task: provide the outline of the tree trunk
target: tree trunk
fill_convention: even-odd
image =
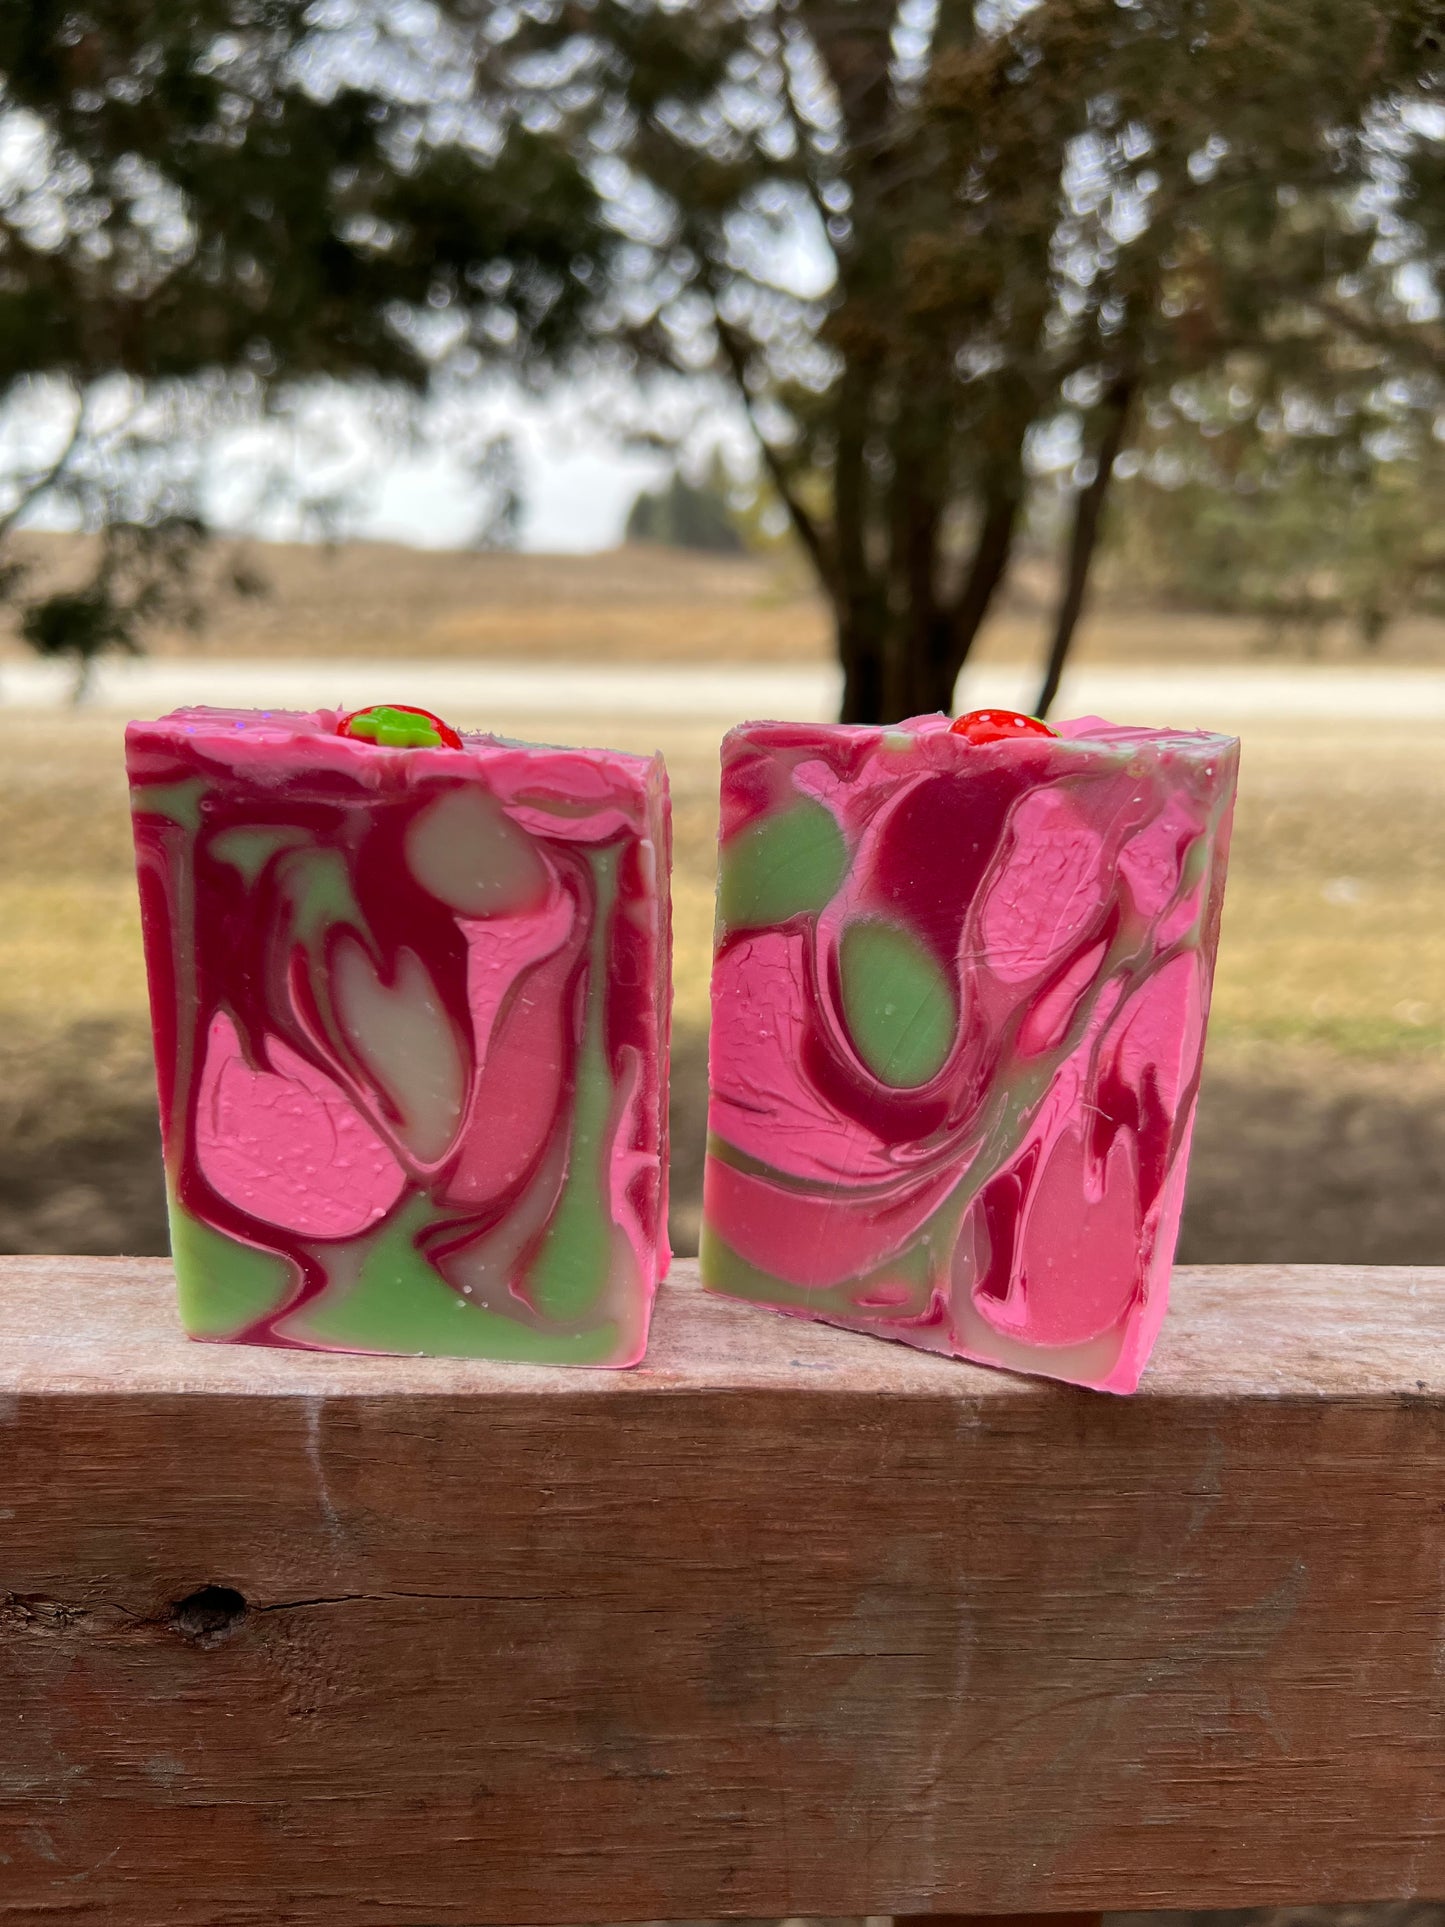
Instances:
[[[834,509],[836,584],[833,600],[840,658],[844,671],[843,722],[881,721],[884,693],[885,622],[882,596],[869,563],[869,481],[865,455],[872,370],[859,363],[848,366],[842,376],[837,413],[837,440],[834,473]]]
[[[1034,713],[1045,719],[1057,696],[1072,641],[1085,604],[1089,576],[1101,528],[1102,515],[1116,461],[1124,439],[1137,382],[1131,374],[1117,378],[1106,395],[1103,430],[1095,454],[1095,473],[1076,499],[1066,570],[1045,675]]]
[[[883,720],[884,685],[882,635],[867,621],[863,610],[839,613],[837,620],[837,639],[838,653],[843,670],[843,688],[839,721],[847,724],[872,724]]]
[[[897,721],[936,708],[931,660],[939,615],[937,592],[938,551],[947,474],[946,451],[941,447],[936,418],[910,401],[905,403],[893,446],[894,472],[891,489],[889,540],[889,578],[882,721]],[[924,375],[920,374],[918,387],[931,388]]]
[[[95,655],[87,652],[79,654],[76,661],[70,699],[72,708],[80,708],[87,702],[92,690],[97,664]]]
[[[1009,486],[998,485],[985,502],[983,516],[970,565],[961,592],[952,608],[942,613],[935,626],[929,665],[930,708],[952,710],[956,682],[1008,567],[1021,499],[1021,478],[1015,478]]]
[[[917,715],[952,711],[957,673],[949,647],[950,617],[945,611],[935,611],[927,648],[919,652],[915,659],[914,690],[910,713]]]
[[[920,500],[906,544],[896,548],[895,594],[890,601],[867,567],[862,523],[847,492],[841,493],[838,548],[844,591],[833,599],[838,649],[844,672],[842,722],[878,724],[951,709],[957,677],[1008,569],[1022,493],[1016,476],[1006,485],[1000,482],[984,505],[979,531],[961,590],[951,606],[939,606],[932,589],[936,546],[943,518]],[[845,545],[844,532],[856,526],[856,536]]]

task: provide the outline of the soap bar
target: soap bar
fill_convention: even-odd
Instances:
[[[173,1248],[183,1322],[193,1338],[326,1350],[463,1356],[593,1366],[627,1366],[643,1356],[655,1286],[667,1267],[665,1158],[670,966],[668,789],[662,758],[536,746],[451,731],[416,710],[380,709],[355,715],[186,709],[127,729],[127,752],[158,1072]]]
[[[1162,1319],[1181,1209],[1223,892],[1239,745],[1221,735],[1118,727],[1090,718],[1012,740],[968,741],[937,716],[888,729],[758,722],[734,730],[723,743],[719,907],[714,971],[702,1271],[708,1289],[961,1357],[1122,1393],[1135,1388]]]

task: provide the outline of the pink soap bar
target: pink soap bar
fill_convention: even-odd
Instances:
[[[183,1321],[194,1338],[327,1350],[464,1356],[625,1367],[643,1356],[655,1286],[667,1267],[665,1154],[669,991],[669,800],[662,761],[606,751],[536,747],[482,735],[408,748],[340,735],[339,715],[192,709],[128,727],[127,746],[175,1260]]]
[[[724,740],[718,933],[714,972],[702,1272],[709,1289],[938,1351],[1121,1393],[1135,1389],[1163,1316],[1182,1203],[1221,907],[1239,745],[1220,735],[1117,727],[1094,719],[1062,725],[1059,735],[970,744],[933,716],[889,729],[757,722]]]

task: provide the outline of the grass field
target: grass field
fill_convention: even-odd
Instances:
[[[832,648],[827,612],[803,570],[778,560],[697,556],[659,548],[634,547],[588,556],[428,552],[375,542],[326,548],[313,545],[217,545],[204,566],[219,588],[202,632],[159,633],[150,646],[160,655],[203,653],[226,658],[318,657],[685,662],[824,661]],[[1135,606],[1106,568],[1074,646],[1078,662],[1247,662],[1283,645],[1249,621]],[[1054,593],[1048,568],[1026,556],[978,641],[977,661],[1041,661]],[[1410,620],[1390,629],[1380,655],[1386,662],[1445,662],[1445,621]],[[31,534],[17,539],[17,551],[37,561],[41,579],[61,583],[83,558],[84,546],[69,536]],[[223,587],[238,554],[266,588],[259,596],[238,597]],[[1317,639],[1322,656],[1359,661],[1353,637],[1340,632]],[[0,611],[0,663],[25,652]]]
[[[1373,728],[1282,723],[1246,731],[1243,780],[1184,1255],[1196,1258],[1431,1258],[1445,1250],[1445,792],[1445,726]],[[0,1248],[163,1249],[140,955],[117,720],[89,715],[12,716],[0,740],[0,1163]],[[667,752],[676,797],[677,1229],[683,1250],[695,1236],[716,814],[716,723],[648,726],[558,714],[546,733],[555,740],[599,740]]]

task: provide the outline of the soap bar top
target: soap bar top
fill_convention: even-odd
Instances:
[[[1162,1312],[1179,1213],[1221,906],[1238,743],[1212,732],[1134,728],[1087,718],[1002,741],[972,743],[935,715],[888,728],[752,722],[725,738],[703,1247],[703,1281],[715,1289],[939,1349],[1123,1391],[1135,1384]]]
[[[196,706],[176,710],[159,720],[131,722],[127,729],[127,756],[133,771],[137,756],[171,757],[211,776],[233,773],[247,782],[284,784],[292,795],[304,795],[312,785],[318,800],[334,794],[337,779],[365,793],[382,793],[458,778],[468,763],[485,766],[489,785],[497,790],[561,781],[568,789],[606,799],[642,798],[662,759],[618,751],[531,744],[480,732],[460,732],[461,750],[441,746],[394,748],[338,733],[345,712],[228,709]]]
[[[465,735],[459,745],[396,747],[339,733],[343,714],[191,709],[128,726],[127,745],[177,1273],[186,1325],[195,1336],[248,1342],[622,1365],[641,1357],[655,1282],[665,1270],[669,804],[663,759]]]
[[[1239,743],[1213,732],[1129,727],[1090,717],[1060,723],[1057,734],[975,745],[951,733],[949,718],[937,714],[883,727],[775,722],[748,722],[730,731],[722,744],[719,937],[811,912],[837,928],[870,914],[898,920],[950,971],[982,964],[1005,981],[1025,983],[1048,965],[1117,889],[1119,865],[1145,917],[1181,879],[1176,856],[1195,843],[1194,875],[1233,796]],[[1142,870],[1163,865],[1151,887]]]

